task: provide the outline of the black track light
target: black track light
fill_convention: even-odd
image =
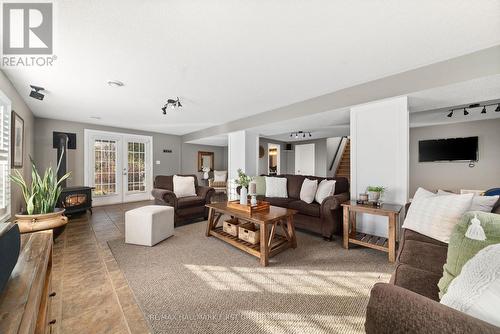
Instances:
[[[160,109],[162,110],[164,115],[166,115],[167,106],[166,105]]]
[[[448,117],[452,117],[453,115],[453,110],[446,116]]]
[[[463,109],[464,113],[464,117],[465,116],[469,115],[469,113],[466,109],[466,108]]]
[[[481,112],[481,114],[486,114],[486,106],[483,106],[483,108]]]
[[[497,109],[496,107],[495,112],[500,112],[500,104],[498,104]]]

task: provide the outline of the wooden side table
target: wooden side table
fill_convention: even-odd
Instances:
[[[379,207],[368,205],[357,204],[356,201],[349,201],[342,204],[343,208],[343,248],[348,249],[350,243],[383,251],[388,252],[388,256],[389,262],[394,262],[396,257],[396,232],[397,224],[402,206],[394,204],[383,204]],[[388,217],[388,236],[387,238],[361,233],[356,231],[356,213],[365,213],[380,216],[384,216]]]

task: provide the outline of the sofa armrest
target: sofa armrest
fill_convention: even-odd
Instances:
[[[214,188],[210,187],[203,186],[199,186],[196,188],[196,192],[197,196],[199,196],[205,199],[205,203],[210,203],[210,201],[212,196],[215,192]]]
[[[366,333],[370,334],[387,333],[441,333],[445,334],[450,333],[500,333],[500,328],[492,325],[423,296],[406,289],[391,284],[383,283],[377,283],[373,287],[367,309],[365,327]]]
[[[164,202],[169,205],[175,208],[177,207],[177,198],[174,192],[169,190],[158,188],[154,188],[152,191],[152,195],[156,201]]]
[[[330,210],[335,210],[339,208],[340,208],[341,203],[342,203],[349,200],[350,196],[348,192],[344,192],[346,193],[342,193],[335,195],[326,197],[321,204],[321,215],[326,214],[330,212]]]

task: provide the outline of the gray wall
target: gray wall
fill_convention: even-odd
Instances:
[[[82,185],[84,181],[84,129],[116,132],[152,136],[153,138],[153,175],[170,175],[178,173],[187,174],[196,174],[201,176],[201,173],[197,173],[197,153],[199,150],[215,152],[215,168],[227,169],[227,148],[215,146],[185,144],[181,143],[181,137],[173,135],[96,125],[94,124],[82,123],[40,118],[35,118],[35,124],[36,128],[34,134],[36,145],[35,159],[42,169],[57,165],[56,150],[52,148],[52,132],[56,131],[76,133],[77,139],[77,150],[68,150],[68,170],[72,170],[72,175],[68,182],[68,186],[77,185]],[[163,149],[170,149],[173,153],[164,153]],[[155,163],[160,160],[159,166]]]
[[[500,186],[500,119],[442,125],[414,128],[410,128],[410,197],[412,197],[419,186],[430,190],[443,189],[455,191],[462,189],[487,189]],[[467,162],[434,162],[418,163],[418,140],[435,139],[455,137],[467,137],[469,136],[479,136],[479,159],[474,168],[469,168]]]
[[[265,156],[259,159],[259,174],[267,174],[268,156],[267,147],[267,143],[281,144],[281,174],[295,174],[295,145],[314,143],[315,145],[315,176],[330,176],[334,171],[329,172],[329,167],[337,146],[340,140],[340,136],[334,138],[324,138],[313,140],[308,140],[292,143],[292,151],[285,151],[285,147],[286,143],[265,138],[260,138],[260,144],[265,148]],[[327,146],[327,140],[329,143]]]
[[[194,174],[198,175],[198,179],[201,180],[203,172],[198,172],[198,151],[214,152],[214,168],[217,170],[227,170],[227,147],[204,145],[182,143],[182,155],[181,170],[183,174]],[[210,177],[214,174],[210,173]]]
[[[33,134],[34,124],[34,118],[33,114],[9,80],[1,70],[0,73],[0,89],[11,101],[13,110],[24,119],[24,159],[23,168],[19,169],[27,180],[31,180],[31,168],[29,156],[33,156],[34,150],[34,138]],[[11,183],[11,211],[12,215],[21,211],[21,208],[25,208],[23,196],[17,185]]]

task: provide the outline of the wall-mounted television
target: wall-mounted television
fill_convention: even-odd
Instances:
[[[419,141],[419,162],[455,161],[478,161],[478,136],[475,137],[455,138],[424,140]]]

